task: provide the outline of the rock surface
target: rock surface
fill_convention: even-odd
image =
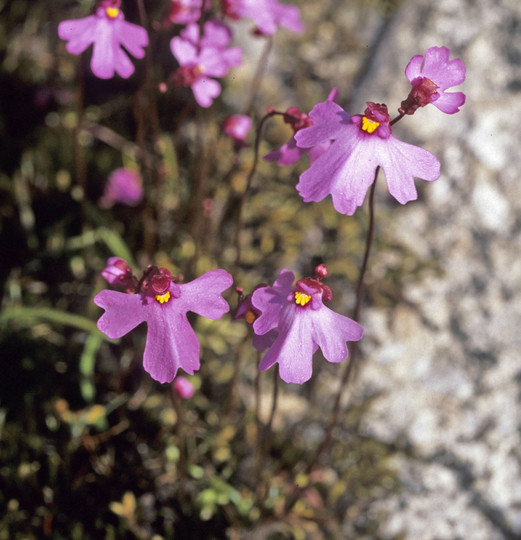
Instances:
[[[363,322],[366,330],[363,365],[358,372],[357,393],[377,393],[364,420],[366,433],[402,447],[395,464],[404,487],[401,493],[376,504],[389,517],[380,525],[382,539],[401,534],[406,539],[498,539],[521,538],[521,434],[520,430],[521,332],[521,185],[520,181],[521,109],[521,4],[514,0],[441,0],[437,2],[405,0],[390,23],[352,102],[356,113],[366,100],[381,101],[395,108],[409,91],[402,72],[410,57],[434,45],[447,45],[453,56],[464,59],[468,77],[462,88],[468,99],[461,112],[451,117],[430,106],[397,124],[394,135],[435,152],[442,164],[442,176],[431,185],[418,180],[419,201],[392,209],[393,219],[386,224],[385,235],[404,245],[421,259],[433,262],[434,268],[406,278],[402,284],[403,300],[390,309],[366,308]],[[378,194],[378,205],[391,204],[382,182]],[[372,262],[376,264],[380,253],[374,251]]]

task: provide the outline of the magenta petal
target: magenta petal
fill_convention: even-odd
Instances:
[[[443,112],[447,114],[453,114],[459,111],[461,106],[465,103],[466,97],[464,93],[460,92],[443,92],[440,96],[436,101],[432,102],[433,105]]]
[[[123,19],[116,21],[117,27],[117,36],[122,46],[124,46],[129,53],[136,58],[143,58],[145,53],[144,49],[148,44],[148,35],[146,31],[143,27],[127,22]]]
[[[316,348],[313,343],[307,319],[310,311],[296,311],[294,304],[286,304],[282,318],[283,322],[290,322],[281,326],[279,335],[261,361],[259,368],[262,372],[268,369],[275,363],[279,363],[279,374],[282,380],[288,383],[302,384],[311,378],[312,372],[312,358]],[[289,309],[295,312],[293,316],[289,315]]]
[[[170,42],[171,51],[174,56],[178,61],[180,65],[184,65],[192,63],[197,63],[198,59],[196,46],[188,41],[179,37],[174,37]]]
[[[384,171],[389,191],[392,196],[402,204],[417,198],[417,194],[414,182],[415,177],[430,181],[436,180],[440,174],[440,163],[434,155],[426,150],[400,141],[393,136],[385,141],[378,141],[380,147],[376,150],[379,156],[379,163]]]
[[[271,152],[265,155],[264,158],[267,161],[277,161],[278,165],[282,166],[287,165],[291,165],[295,163],[299,160],[301,156],[307,152],[307,150],[296,146],[296,142],[293,135],[290,140],[284,145],[279,149]]]
[[[119,338],[126,334],[145,320],[146,316],[141,296],[137,294],[128,294],[110,290],[102,290],[95,296],[93,300],[96,305],[106,310],[97,323],[98,328],[110,338],[115,339]]]
[[[254,291],[252,295],[252,305],[262,313],[254,322],[253,326],[255,333],[261,335],[265,334],[270,330],[277,327],[279,319],[279,313],[281,309],[286,303],[286,297],[291,290],[294,279],[294,274],[287,269],[283,269],[272,287],[262,287]]]
[[[416,78],[421,75],[421,69],[423,61],[423,55],[416,55],[411,59],[406,68],[405,71],[406,78],[411,82]]]
[[[68,41],[66,47],[69,53],[74,54],[79,54],[85,51],[96,39],[96,28],[99,19],[94,15],[92,15],[82,19],[62,21],[58,26],[58,36],[62,39]]]
[[[299,131],[294,135],[298,146],[302,148],[309,148],[330,139],[335,139],[339,132],[343,131],[350,120],[350,116],[338,105],[332,101],[326,101],[315,105],[309,115],[315,124]]]
[[[207,77],[200,77],[191,87],[196,100],[199,105],[206,108],[212,106],[213,100],[219,96],[221,92],[221,85],[216,81]]]
[[[144,355],[144,369],[156,380],[162,383],[171,382],[180,367],[190,375],[200,367],[200,345],[196,335],[189,323],[185,313],[180,312],[173,299],[170,303],[163,305],[155,303],[149,306],[154,310],[149,312],[147,337]]]
[[[207,272],[198,278],[188,283],[179,285],[181,292],[180,298],[176,299],[177,309],[181,311],[191,311],[210,319],[219,319],[223,315],[229,311],[229,306],[225,299],[220,294],[233,284],[233,278],[229,273],[221,269],[216,269]]]
[[[326,359],[330,362],[341,362],[348,356],[348,352],[346,342],[359,341],[363,334],[363,328],[358,323],[347,317],[336,313],[325,306],[313,314],[312,324],[313,332],[313,340],[317,343]]]

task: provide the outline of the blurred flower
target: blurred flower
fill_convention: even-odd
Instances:
[[[461,59],[449,60],[450,50],[446,47],[431,47],[426,51],[425,56],[417,55],[411,59],[405,70],[406,77],[411,82],[412,88],[407,99],[402,102],[399,110],[400,114],[413,114],[419,108],[431,103],[444,113],[453,114],[459,111],[461,106],[465,103],[465,94],[461,92],[445,92],[449,88],[461,84],[465,79],[466,68]]]
[[[193,395],[195,390],[193,385],[187,378],[183,376],[179,376],[174,380],[173,384],[173,388],[177,395],[183,399],[190,399]]]
[[[171,0],[169,5],[168,18],[172,23],[185,24],[196,22],[198,21],[201,15],[201,9],[203,4],[203,0]]]
[[[118,257],[110,257],[107,261],[107,265],[101,273],[102,276],[110,285],[124,288],[128,294],[134,292],[138,284],[138,279],[134,276],[130,267],[126,261]]]
[[[134,206],[139,203],[143,196],[143,188],[140,174],[135,170],[124,168],[118,168],[109,175],[105,188],[104,194],[98,204],[103,208],[110,208],[116,203],[121,203],[130,206]]]
[[[242,58],[242,50],[238,47],[227,48],[232,38],[231,30],[223,23],[217,20],[210,20],[204,24],[204,31],[201,40],[199,34],[199,25],[194,23],[190,24],[182,31],[180,36],[174,37],[171,41],[171,50],[180,65],[177,71],[170,77],[169,82],[173,87],[184,86],[190,86],[198,103],[203,107],[209,107],[221,92],[221,85],[211,77],[224,77],[232,67],[240,65]]]
[[[263,335],[274,329],[278,329],[279,333],[274,342],[262,359],[259,367],[262,372],[268,369],[275,363],[279,363],[279,375],[285,382],[300,384],[310,379],[312,372],[312,357],[319,347],[328,362],[342,362],[348,355],[346,342],[360,340],[364,329],[356,322],[327,308],[322,302],[331,300],[331,290],[320,282],[321,271],[317,272],[315,278],[305,278],[297,281],[293,289],[294,274],[285,268],[280,273],[273,286],[261,287],[254,291],[251,304],[262,313],[252,324],[256,334]]]
[[[145,29],[137,25],[125,21],[123,13],[119,8],[121,0],[104,0],[98,5],[95,14],[81,19],[67,20],[60,23],[58,27],[58,34],[61,39],[68,41],[65,48],[72,54],[79,54],[83,52],[93,43],[93,50],[91,64],[92,72],[98,77],[104,79],[112,78],[115,72],[124,78],[128,78],[134,71],[134,67],[123,48],[136,58],[144,58],[144,49],[148,44],[148,36]]]
[[[246,139],[252,126],[252,122],[250,117],[246,115],[235,114],[226,118],[223,123],[223,132],[234,140],[236,149],[240,149],[247,145]]]
[[[300,19],[300,10],[295,6],[282,4],[275,0],[221,0],[221,5],[223,13],[232,19],[237,20],[243,17],[251,18],[256,25],[256,31],[262,35],[273,35],[279,27],[283,27],[295,33],[302,33],[304,30],[304,26]]]
[[[279,149],[266,154],[263,158],[267,161],[276,161],[279,166],[287,165],[291,165],[297,162],[303,154],[309,154],[311,164],[330,147],[331,141],[325,141],[311,148],[301,148],[297,146],[295,138],[295,133],[307,127],[313,125],[313,120],[306,114],[300,111],[299,107],[289,107],[284,115],[284,122],[290,125],[294,131],[293,135],[286,144]],[[328,96],[327,101],[334,101],[338,95],[338,91],[335,87]]]
[[[315,106],[309,115],[315,124],[298,132],[295,136],[298,146],[307,148],[325,141],[333,140],[331,145],[300,177],[297,189],[305,202],[320,201],[329,194],[332,196],[334,208],[342,214],[352,215],[358,206],[362,205],[369,186],[373,183],[377,167],[381,167],[384,172],[390,194],[402,204],[418,198],[413,178],[418,177],[430,181],[436,180],[440,173],[440,164],[434,155],[426,150],[400,141],[391,135],[390,117],[385,105],[368,102],[364,115],[349,116],[340,106],[333,102],[327,101]]]
[[[98,322],[98,328],[112,339],[120,338],[143,322],[147,323],[147,336],[144,354],[144,369],[156,380],[163,383],[172,381],[179,368],[190,374],[200,367],[200,345],[196,335],[187,319],[186,313],[190,311],[211,319],[218,319],[230,309],[227,303],[220,294],[232,285],[233,279],[229,273],[220,269],[209,271],[193,281],[185,284],[176,283],[167,269],[163,268],[149,267],[140,282],[137,294],[127,294],[110,290],[103,290],[94,297],[94,304],[106,310]]]

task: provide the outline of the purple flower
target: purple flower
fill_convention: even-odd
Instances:
[[[220,269],[210,271],[191,282],[184,284],[175,283],[169,271],[163,268],[149,267],[140,282],[139,292],[135,294],[127,294],[110,290],[103,290],[94,297],[94,303],[105,310],[98,322],[98,328],[111,339],[120,338],[143,322],[147,323],[147,336],[144,354],[144,369],[158,382],[172,382],[179,368],[190,374],[200,367],[200,343],[185,314],[190,311],[211,319],[217,319],[230,310],[227,303],[220,294],[232,285],[233,279],[229,273]]]
[[[384,172],[390,194],[402,204],[417,198],[417,193],[414,182],[415,176],[431,182],[436,180],[440,173],[440,164],[434,155],[426,150],[400,141],[391,135],[390,119],[386,106],[369,102],[363,115],[349,116],[338,104],[329,101],[315,105],[310,114],[313,125],[296,133],[297,146],[307,148],[323,142],[333,140],[331,145],[300,177],[297,189],[305,202],[323,200],[329,193],[332,197],[334,208],[342,214],[352,215],[358,206],[362,206],[367,190],[374,180],[377,167],[381,167]]]
[[[243,319],[251,329],[256,319],[260,316],[261,312],[252,305],[252,297],[253,293],[242,297],[242,289],[240,289],[241,294],[236,312],[234,316],[234,320]],[[278,329],[274,328],[263,335],[254,334],[252,342],[253,346],[260,352],[262,352],[272,344],[278,334]],[[255,287],[254,291],[268,285],[261,283]]]
[[[311,164],[330,147],[331,141],[326,141],[310,148],[302,148],[298,147],[295,139],[295,134],[302,129],[313,125],[313,120],[306,114],[300,111],[299,107],[289,107],[284,114],[284,122],[288,124],[292,127],[294,133],[287,143],[280,148],[265,155],[264,158],[268,162],[277,161],[278,166],[291,165],[295,163],[305,154],[309,154]],[[327,101],[334,101],[338,95],[338,91],[335,87],[328,96]]]
[[[94,14],[82,19],[68,20],[61,22],[58,27],[58,34],[61,39],[68,41],[65,48],[72,54],[81,54],[93,43],[93,52],[91,62],[92,72],[98,77],[104,79],[112,78],[115,72],[124,78],[128,78],[134,71],[134,66],[125,53],[122,46],[133,56],[137,58],[144,58],[144,49],[148,44],[148,36],[145,29],[137,25],[125,21],[123,13],[119,8],[121,2],[117,0],[105,0],[99,4]]]
[[[171,0],[169,5],[168,18],[172,23],[185,24],[196,22],[198,21],[201,15],[201,9],[203,4],[203,0]]]
[[[176,393],[180,397],[185,400],[190,399],[193,395],[195,390],[193,385],[187,378],[183,376],[179,376],[174,380],[173,384],[173,388]]]
[[[329,309],[322,303],[331,299],[331,290],[320,282],[318,271],[316,278],[306,278],[298,281],[293,288],[294,275],[291,271],[283,269],[280,273],[273,286],[262,287],[253,292],[252,305],[262,313],[253,323],[254,333],[262,335],[274,329],[278,329],[278,336],[262,359],[259,367],[262,372],[268,369],[274,364],[279,363],[279,375],[285,382],[300,384],[310,379],[312,372],[312,357],[319,347],[328,362],[342,362],[348,355],[346,342],[360,340],[364,329],[356,322]]]
[[[250,116],[239,114],[235,114],[226,118],[223,123],[223,132],[234,140],[239,148],[246,146],[246,139],[252,126],[252,122]]]
[[[256,31],[262,35],[273,35],[279,27],[283,27],[295,33],[302,33],[304,30],[304,26],[300,19],[300,10],[295,6],[282,4],[275,0],[221,0],[221,5],[223,13],[234,20],[237,20],[243,17],[251,18],[256,25]]]
[[[110,208],[116,203],[121,203],[130,206],[134,206],[139,203],[143,196],[143,188],[140,174],[136,171],[124,168],[118,168],[111,173],[108,178],[104,194],[99,203],[102,208]]]
[[[411,59],[405,70],[406,77],[411,82],[412,88],[407,99],[402,102],[399,110],[400,114],[413,114],[419,108],[431,103],[440,110],[448,114],[453,114],[459,111],[461,106],[465,103],[465,94],[461,92],[445,92],[451,87],[461,84],[465,79],[466,68],[461,59],[449,60],[450,50],[446,47],[431,47],[426,51],[425,56],[417,55]]]
[[[102,276],[110,285],[124,288],[127,293],[133,293],[138,285],[138,281],[133,274],[130,267],[126,261],[118,257],[110,257],[107,262],[107,265],[101,273]]]
[[[199,25],[194,23],[189,25],[182,31],[180,36],[174,37],[171,41],[171,50],[180,65],[177,71],[171,76],[169,81],[174,87],[185,86],[190,86],[198,103],[203,107],[209,107],[221,92],[221,85],[211,77],[224,77],[232,67],[240,65],[242,58],[242,50],[238,47],[227,48],[232,38],[230,29],[223,22],[212,20],[205,23],[203,36],[199,40]]]

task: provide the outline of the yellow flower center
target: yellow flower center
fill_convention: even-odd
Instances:
[[[168,291],[164,294],[155,296],[156,301],[162,304],[169,301],[171,297],[171,295],[169,291]]]
[[[249,324],[253,324],[256,319],[256,315],[250,310],[248,310],[245,316],[245,321]]]
[[[299,291],[295,291],[295,302],[297,305],[304,306],[311,300],[311,296]]]
[[[114,19],[118,16],[120,10],[118,8],[112,7],[108,7],[110,8],[106,8],[106,13],[109,18]]]
[[[363,116],[362,119],[362,130],[366,131],[367,133],[371,134],[379,127],[380,123],[369,119],[365,116]]]

